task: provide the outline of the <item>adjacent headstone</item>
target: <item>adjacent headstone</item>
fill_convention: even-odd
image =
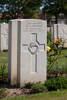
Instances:
[[[47,39],[46,41],[47,37],[47,25],[46,21],[34,19],[24,19],[20,20],[16,20],[10,21],[9,26],[9,41],[10,39],[9,44],[9,56],[8,54],[9,60],[8,64],[9,70],[8,69],[9,73],[9,79],[11,83],[11,85],[17,85],[17,83],[21,87],[26,83],[31,82],[35,82],[35,83],[40,81],[43,82],[46,80],[46,47]]]
[[[58,19],[58,24],[67,24],[67,19]]]
[[[58,37],[63,39],[67,39],[67,25],[63,24],[58,24],[57,28],[58,26]]]
[[[51,32],[51,28],[50,30],[51,27],[47,27],[47,32]]]
[[[6,23],[1,23],[0,26],[0,51],[7,50],[8,50],[8,24]]]
[[[60,40],[61,38],[64,42],[64,47],[67,47],[67,25],[65,24],[54,24],[52,29],[52,33],[53,39],[54,41],[59,38]]]
[[[51,27],[51,31],[53,40],[54,41],[58,38],[57,33],[58,35],[58,31],[57,24],[55,24]]]

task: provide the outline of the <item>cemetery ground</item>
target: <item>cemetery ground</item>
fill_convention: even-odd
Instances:
[[[24,94],[24,90],[26,92],[28,92],[28,90],[20,89],[11,87],[7,88],[6,87],[6,86],[2,84],[0,83],[0,88],[2,88],[2,92],[1,90],[3,97],[5,97],[6,93],[8,94],[6,97],[7,99],[4,100],[15,100],[15,99],[16,98],[16,100],[31,100],[31,99],[34,100],[45,100],[43,99],[50,100],[67,100],[67,89],[63,90],[62,88],[62,90],[52,91],[53,92],[44,91],[44,93],[39,93],[30,95],[26,93],[27,94]],[[64,71],[66,76],[67,71],[67,49],[63,49],[62,52],[62,53],[58,59],[57,60],[56,65],[54,66],[52,67],[56,69],[55,70],[56,70]],[[5,64],[7,68],[8,64],[8,52],[0,52],[0,71],[1,69],[1,66]],[[8,68],[7,69],[6,67],[5,72],[3,76],[4,78],[4,75],[7,76],[8,72],[7,70]],[[0,80],[1,78],[2,72],[1,70],[0,72]],[[60,67],[59,68],[59,69],[56,68],[58,67],[54,67],[56,66]],[[12,97],[14,96],[20,96],[20,97]],[[11,98],[8,98],[9,96]],[[0,99],[3,100],[5,99]],[[7,92],[5,92],[6,90]],[[2,87],[1,86],[2,85]]]
[[[3,99],[0,99],[1,100],[67,100],[67,90],[63,90],[59,91],[55,91],[42,93],[36,94],[25,96],[21,97],[23,96],[19,97],[9,98],[5,99],[7,98]]]

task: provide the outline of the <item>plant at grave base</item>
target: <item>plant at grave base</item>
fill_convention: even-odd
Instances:
[[[52,49],[48,46],[46,47],[47,51],[48,52]]]
[[[44,84],[40,82],[34,83],[28,82],[30,83],[26,83],[24,87],[28,89],[31,89],[31,93],[37,93],[45,91],[47,91],[47,89]]]
[[[37,93],[47,91],[47,89],[44,84],[39,82],[40,83],[36,83],[32,85],[31,90],[32,88],[32,93]]]
[[[63,41],[61,39],[57,39],[56,38],[55,43],[59,43]]]
[[[4,79],[4,74],[6,69],[6,65],[4,64],[5,65],[1,65],[1,72],[2,82]]]
[[[5,97],[7,95],[6,90],[5,88],[0,88],[0,99]]]
[[[27,83],[26,82],[24,87],[30,89],[31,89],[31,88],[34,83],[30,82]]]
[[[62,39],[57,39],[55,40],[55,44],[57,47],[61,47],[62,46],[63,48],[64,41],[63,43]]]
[[[50,72],[50,71],[55,64],[56,64],[58,59],[62,53],[62,48],[63,44],[62,41],[63,40],[59,40],[57,39],[55,43],[54,42],[54,46],[52,41],[50,45],[50,50],[47,50],[47,67],[48,77]],[[62,46],[60,46],[61,44],[62,44]]]
[[[67,77],[56,77],[58,78],[54,78],[47,80],[45,83],[46,88],[47,86],[48,91],[55,91],[59,89],[67,89]]]

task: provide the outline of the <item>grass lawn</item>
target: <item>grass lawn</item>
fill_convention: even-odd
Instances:
[[[0,65],[4,64],[8,64],[8,52],[0,52]]]
[[[57,64],[61,66],[66,66],[67,68],[67,49],[63,49],[65,50],[62,50],[62,55],[60,57],[62,58],[57,59],[58,64],[57,62]]]
[[[6,66],[6,68],[4,74],[6,77],[8,74],[8,67],[7,69],[8,63],[8,52],[0,52],[0,76],[1,78],[2,72],[1,66],[5,64]]]
[[[63,49],[61,54],[57,59],[55,62],[55,63],[51,68],[52,71],[61,71],[61,68],[66,74],[67,72],[67,49]],[[51,71],[50,70],[50,72],[51,72]]]
[[[37,94],[25,96],[21,97],[17,97],[5,99],[0,99],[3,100],[67,100],[67,90],[63,90],[59,91],[53,92],[55,91],[51,92],[49,92]]]

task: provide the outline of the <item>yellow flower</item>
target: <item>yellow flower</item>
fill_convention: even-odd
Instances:
[[[51,49],[49,46],[46,46],[47,51],[48,53]]]
[[[58,43],[62,41],[61,39],[57,39],[56,38],[55,43]]]

